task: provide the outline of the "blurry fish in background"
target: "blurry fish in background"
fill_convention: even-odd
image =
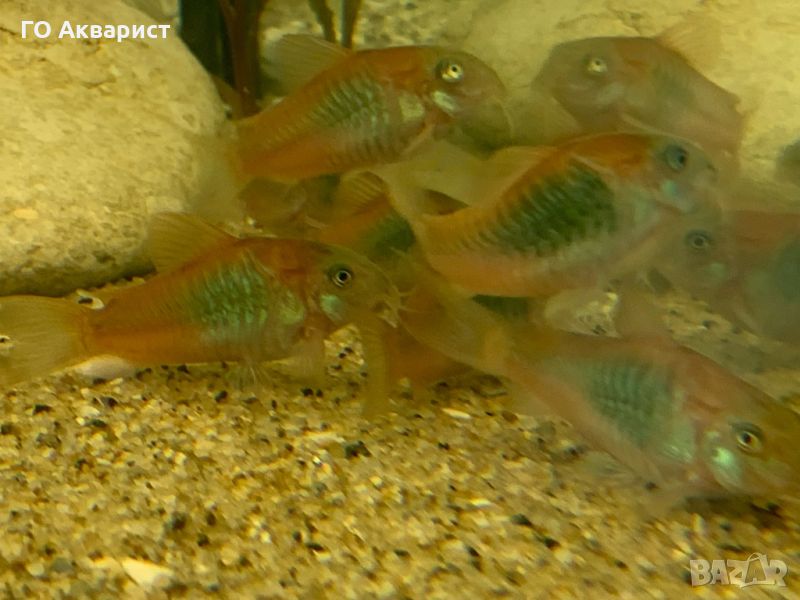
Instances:
[[[750,197],[751,208],[739,197],[729,201],[732,206],[717,218],[711,218],[675,230],[675,237],[665,242],[661,251],[650,263],[659,276],[663,276],[670,286],[686,291],[732,322],[764,337],[800,345],[800,203],[782,202],[774,198]],[[780,189],[770,185],[769,189],[780,195]],[[726,193],[731,196],[738,195],[735,189]]]
[[[160,273],[140,286],[126,288],[113,295],[102,309],[91,310],[67,300],[27,296],[0,297],[0,329],[6,350],[0,358],[0,384],[9,385],[102,356],[111,356],[132,366],[239,360],[252,367],[263,361],[297,357],[303,374],[315,378],[323,374],[324,340],[333,331],[353,322],[363,328],[382,327],[383,323],[397,324],[398,291],[378,267],[350,250],[309,241],[272,238],[238,239],[189,215],[165,214],[156,217],[151,227],[151,255]]]
[[[450,281],[475,294],[506,296],[546,296],[568,288],[600,285],[618,275],[639,269],[657,248],[661,237],[681,219],[691,219],[694,213],[714,202],[708,192],[716,172],[702,151],[688,142],[664,136],[618,133],[576,139],[555,148],[539,148],[513,152],[527,161],[524,169],[506,170],[490,200],[444,215],[424,214],[429,206],[425,191],[408,185],[402,169],[381,173],[388,179],[396,209],[410,221],[428,263]]]
[[[788,182],[800,187],[800,138],[798,140],[786,146],[781,152],[776,162],[775,176],[778,180]]]
[[[735,163],[744,129],[744,120],[737,107],[739,98],[709,80],[692,65],[692,58],[702,59],[714,54],[718,47],[718,26],[713,21],[696,17],[679,24],[656,37],[599,37],[565,42],[554,47],[534,82],[530,124],[535,130],[537,121],[569,123],[571,118],[576,126],[566,134],[608,131],[642,130],[673,135],[694,141],[721,164]],[[526,141],[524,132],[517,144]]]
[[[418,310],[404,317],[407,330],[418,340],[444,354],[479,369],[501,376],[509,382],[517,411],[538,416],[550,414],[565,418],[598,449],[605,450],[640,476],[661,487],[668,504],[690,496],[747,495],[763,497],[790,496],[798,492],[800,457],[793,445],[800,434],[800,417],[710,360],[665,338],[635,338],[623,340],[570,334],[533,327],[525,327],[456,294],[443,283],[431,285],[431,277],[423,278],[429,299],[427,311]]]
[[[731,225],[730,214],[713,206],[703,214],[672,229],[664,239],[659,251],[652,256],[643,274],[653,290],[659,293],[665,291],[670,287],[676,287],[684,290],[698,298],[710,300],[736,277],[736,246]]]

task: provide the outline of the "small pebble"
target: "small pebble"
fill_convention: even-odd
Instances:
[[[463,420],[469,420],[473,417],[469,414],[460,410],[446,407],[441,409],[443,412],[453,418]]]
[[[168,584],[174,575],[172,570],[158,565],[154,563],[144,560],[130,558],[126,558],[119,562],[126,574],[140,587],[146,590],[156,587],[162,587]]]

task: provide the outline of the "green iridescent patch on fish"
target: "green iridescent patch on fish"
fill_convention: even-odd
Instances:
[[[494,312],[504,317],[512,319],[522,319],[527,318],[529,310],[529,299],[522,297],[506,297],[486,295],[475,295],[472,300]]]
[[[374,261],[395,257],[399,253],[406,253],[415,242],[414,234],[409,222],[397,213],[393,212],[381,219],[370,231],[361,242],[359,246],[365,256]]]
[[[237,342],[257,334],[265,325],[275,305],[275,300],[261,268],[248,256],[244,259],[232,264],[222,266],[207,276],[191,291],[190,306],[191,319],[201,325],[205,335],[217,343]]]
[[[705,434],[703,442],[709,453],[709,465],[714,474],[714,477],[724,486],[729,489],[736,489],[740,487],[742,482],[742,465],[737,455],[732,451],[724,446],[721,434],[712,430]]]
[[[383,158],[393,158],[403,149],[405,141],[392,134],[395,130],[386,92],[380,84],[369,76],[361,76],[339,82],[330,88],[316,107],[313,113],[316,120],[323,126],[338,128],[351,133],[345,139],[348,144],[346,151],[338,153],[340,160],[346,162],[353,159],[371,161]],[[348,157],[347,152],[354,155]]]
[[[324,125],[342,125],[346,126],[361,125],[366,120],[376,126],[385,116],[385,109],[381,86],[370,77],[355,77],[355,78],[338,82],[331,87],[314,109],[314,114]]]
[[[532,250],[539,256],[551,255],[579,241],[601,234],[615,232],[617,224],[617,217],[614,206],[614,194],[598,173],[584,166],[575,164],[570,167],[564,175],[551,177],[529,189],[510,210],[505,211],[496,226],[480,233],[484,241],[510,251],[526,253]]]
[[[775,288],[785,300],[800,302],[800,237],[790,243],[779,253],[774,262],[774,267],[771,278]]]
[[[670,425],[671,417],[675,410],[672,382],[665,371],[644,364],[622,360],[610,360],[593,364],[590,368],[587,384],[588,398],[599,412],[614,424],[617,429],[628,439],[641,447],[651,445],[654,439],[662,435],[664,429]]]
[[[345,305],[341,298],[334,294],[322,294],[320,298],[320,307],[325,315],[334,322],[342,322],[344,319],[344,311]]]

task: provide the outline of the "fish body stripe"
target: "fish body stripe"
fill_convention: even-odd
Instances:
[[[264,330],[269,326],[278,326],[278,316],[295,313],[289,320],[300,321],[304,315],[302,310],[287,311],[287,305],[300,305],[300,301],[291,291],[283,289],[279,282],[273,279],[263,266],[250,256],[246,255],[232,264],[221,265],[192,286],[188,300],[190,321],[198,326],[204,339],[210,344],[223,347],[232,347],[256,345],[265,340],[269,332]]]
[[[486,228],[479,233],[483,243],[502,248],[512,252],[529,252],[533,250],[537,256],[549,256],[585,239],[601,234],[614,233],[617,225],[617,216],[614,205],[614,193],[597,173],[584,167],[572,166],[564,176],[551,177],[525,190],[515,202],[506,204],[501,209],[501,215],[493,227]]]
[[[676,407],[673,383],[665,371],[651,366],[629,361],[614,360],[601,362],[590,367],[587,385],[587,397],[594,408],[606,419],[612,422],[617,430],[625,437],[640,447],[651,446],[671,424],[671,419]]]
[[[399,130],[402,126],[399,108],[392,89],[387,89],[367,73],[334,83],[311,113],[316,126],[335,129],[340,132],[334,142],[337,147],[331,158],[335,166],[346,166],[352,163],[370,163],[396,159],[408,142]]]

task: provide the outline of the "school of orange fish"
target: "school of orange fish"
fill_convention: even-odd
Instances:
[[[365,403],[369,412],[385,409],[395,384],[406,377],[415,389],[470,367],[502,377],[519,412],[561,415],[594,444],[674,498],[726,494],[791,497],[800,491],[800,416],[710,359],[675,343],[663,325],[653,296],[666,285],[689,292],[728,320],[757,334],[800,348],[800,204],[789,194],[784,205],[772,202],[778,186],[749,185],[739,178],[738,149],[746,125],[735,96],[704,77],[681,52],[675,29],[655,38],[592,37],[555,46],[529,90],[511,95],[493,70],[472,54],[431,45],[351,51],[307,36],[286,36],[275,46],[274,77],[286,88],[284,99],[237,124],[216,168],[225,170],[252,219],[276,236],[238,239],[196,216],[160,214],[150,226],[150,253],[159,274],[139,286],[122,289],[95,311],[66,300],[26,296],[0,298],[0,384],[9,385],[102,357],[135,366],[228,360],[254,366],[262,361],[295,358],[304,377],[324,377],[324,339],[347,323],[359,328],[369,373]],[[551,314],[611,290],[617,294],[617,337],[583,335],[562,330]]]

